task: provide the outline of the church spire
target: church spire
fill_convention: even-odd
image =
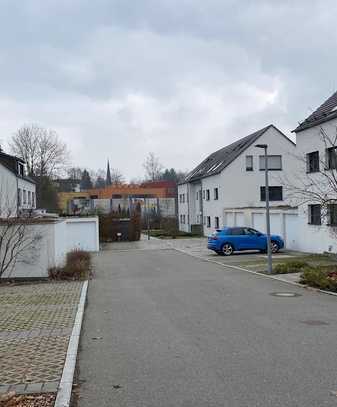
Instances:
[[[110,166],[109,159],[107,162],[107,167],[106,182],[106,186],[108,186],[112,185],[111,175]]]

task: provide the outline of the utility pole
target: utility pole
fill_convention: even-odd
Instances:
[[[271,245],[270,222],[270,215],[269,192],[269,182],[268,159],[268,145],[266,144],[257,144],[255,147],[259,148],[264,149],[265,165],[265,191],[266,213],[266,219],[267,239],[267,243],[268,265],[268,274],[272,274],[272,256]]]

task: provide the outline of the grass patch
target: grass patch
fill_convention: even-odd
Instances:
[[[276,274],[281,274],[296,273],[300,272],[304,269],[310,265],[304,261],[297,260],[293,260],[285,263],[276,264],[273,268],[273,272]]]
[[[318,266],[314,267],[306,267],[301,275],[300,283],[305,284],[312,287],[330,291],[337,292],[337,266]]]
[[[79,250],[75,250],[68,253],[66,257],[66,263],[64,267],[54,267],[49,269],[49,278],[53,280],[84,280],[88,278],[90,273],[91,265],[91,257],[90,253],[85,251]]]

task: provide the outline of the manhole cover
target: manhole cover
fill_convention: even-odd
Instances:
[[[297,297],[301,296],[300,294],[289,292],[274,292],[276,293],[271,293],[272,296],[281,297]]]
[[[326,322],[321,320],[306,320],[304,321],[300,321],[301,323],[312,326],[325,326],[330,324]]]

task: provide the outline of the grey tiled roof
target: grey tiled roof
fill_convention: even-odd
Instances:
[[[266,131],[271,127],[275,127],[272,125],[270,125],[253,133],[215,152],[210,155],[200,164],[189,173],[186,177],[184,182],[190,182],[198,180],[219,173],[238,157],[239,155],[251,145]]]
[[[328,121],[337,117],[337,90],[332,96],[328,98],[325,102],[300,124],[293,132],[298,132]]]

